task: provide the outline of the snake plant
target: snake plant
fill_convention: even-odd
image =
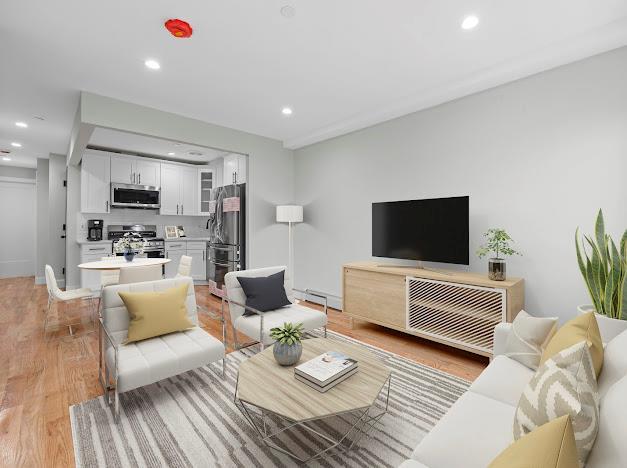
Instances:
[[[271,338],[272,338],[278,342],[284,344],[292,345],[300,342],[302,336],[303,330],[303,324],[301,323],[294,325],[291,323],[284,323],[283,327],[277,327],[271,328],[270,333]]]
[[[576,231],[576,247],[578,263],[596,312],[611,318],[627,320],[627,229],[623,234],[619,249],[608,234],[606,234],[602,210],[599,210],[595,225],[595,231],[594,238],[585,234],[581,240],[578,227]]]

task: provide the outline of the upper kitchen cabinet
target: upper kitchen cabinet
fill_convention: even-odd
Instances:
[[[161,182],[160,166],[160,162],[149,158],[128,156],[124,155],[111,155],[111,182],[118,183],[134,184],[152,186],[159,186]]]
[[[247,176],[247,156],[236,154],[230,154],[224,157],[223,181],[223,185],[238,184],[245,183]]]
[[[110,177],[111,157],[108,153],[97,151],[84,153],[81,165],[81,212],[86,213],[110,213]]]
[[[198,214],[204,216],[211,214],[210,208],[211,204],[210,203],[211,190],[216,187],[215,180],[215,170],[210,168],[198,168]]]
[[[166,163],[161,163],[161,205],[160,214],[165,215],[198,215],[198,177],[197,168],[188,166]]]

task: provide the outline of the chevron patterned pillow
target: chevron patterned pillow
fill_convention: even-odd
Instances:
[[[514,438],[518,439],[545,423],[568,414],[572,422],[580,464],[583,466],[593,446],[599,427],[599,397],[594,367],[587,343],[582,341],[556,354],[540,366],[522,393],[514,418]]]

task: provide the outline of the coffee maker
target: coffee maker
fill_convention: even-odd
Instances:
[[[88,220],[88,232],[87,241],[99,241],[103,239],[103,220],[91,219],[93,220]]]

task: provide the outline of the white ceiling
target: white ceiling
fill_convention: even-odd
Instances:
[[[80,89],[283,140],[288,147],[297,147],[353,130],[584,57],[627,44],[627,2],[623,0],[421,0],[345,0],[340,2],[329,0],[223,0],[188,2],[149,0],[90,2],[82,0],[24,0],[0,3],[0,150],[18,139],[24,147],[14,153],[12,165],[66,150]],[[174,39],[163,29],[163,22],[172,16],[188,20],[195,29],[192,39]],[[481,24],[473,31],[460,30],[460,21],[470,12],[479,16]],[[291,20],[280,15],[281,6],[292,4],[297,14]],[[142,63],[149,57],[162,63],[159,72],[146,69]],[[15,120],[26,120],[31,126],[25,130],[14,127]],[[287,118],[280,113],[283,106],[293,107],[293,115]],[[33,115],[43,115],[46,121],[34,121]]]
[[[88,144],[89,146],[101,149],[106,149],[115,150],[121,152],[141,154],[151,156],[155,156],[160,158],[193,163],[204,163],[229,154],[229,152],[198,146],[166,140],[140,135],[108,129],[99,128],[94,129]],[[190,152],[202,154],[190,154]],[[175,153],[171,156],[167,153]]]

